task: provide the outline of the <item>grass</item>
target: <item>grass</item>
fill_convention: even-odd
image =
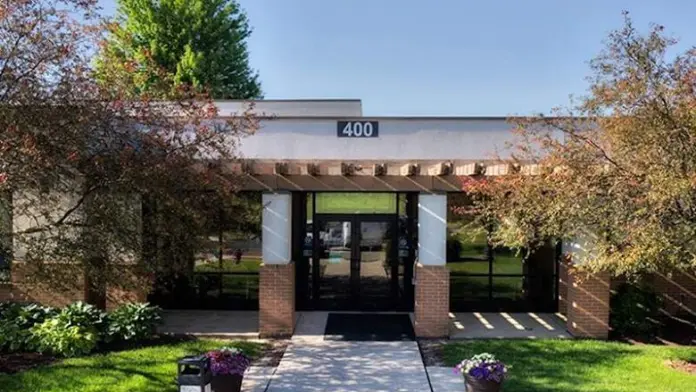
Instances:
[[[51,365],[40,367],[16,374],[0,374],[0,391],[30,391],[53,392],[63,391],[84,392],[128,392],[135,391],[144,392],[177,391],[176,379],[176,360],[186,355],[197,354],[225,346],[234,346],[240,348],[253,357],[259,355],[263,344],[243,341],[195,340],[171,344],[63,360]]]
[[[649,345],[630,345],[621,343],[583,340],[480,340],[467,342],[452,343],[445,345],[444,354],[447,365],[453,366],[461,360],[477,353],[486,352],[494,354],[511,368],[503,390],[519,392],[617,392],[640,391],[663,392],[672,391],[689,392],[696,391],[696,376],[675,370],[665,366],[664,362],[669,359],[696,360],[696,347],[673,347]]]

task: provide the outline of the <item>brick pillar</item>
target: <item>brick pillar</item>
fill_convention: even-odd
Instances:
[[[573,336],[600,339],[607,339],[609,330],[610,298],[610,274],[606,272],[590,274],[578,270],[572,267],[568,267],[567,310],[567,329]]]
[[[259,332],[261,337],[286,337],[292,335],[295,327],[295,263],[287,264],[263,264],[260,269],[259,296]]]
[[[415,333],[417,337],[430,338],[436,338],[449,337],[449,288],[450,284],[449,277],[449,271],[446,266],[439,265],[435,266],[423,265],[419,263],[416,268],[415,274],[416,278],[415,293]]]
[[[559,289],[558,290],[558,312],[566,316],[567,316],[568,312],[568,271],[570,267],[570,262],[567,258],[563,258],[559,263],[558,280]]]

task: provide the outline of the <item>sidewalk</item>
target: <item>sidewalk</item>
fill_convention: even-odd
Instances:
[[[417,343],[413,341],[383,342],[364,342],[324,341],[323,334],[328,314],[323,312],[303,313],[298,322],[296,332],[268,388],[268,392],[314,392],[325,391],[368,392],[389,391],[418,392],[429,391],[430,387]]]

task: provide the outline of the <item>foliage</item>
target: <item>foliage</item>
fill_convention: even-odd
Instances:
[[[65,392],[66,388],[73,392],[86,392],[90,391],[111,392],[138,391],[175,391],[176,361],[185,356],[209,351],[226,344],[241,348],[252,357],[256,356],[265,345],[261,343],[245,341],[226,341],[202,339],[203,340],[175,341],[150,347],[119,351],[84,357],[66,359],[48,366],[40,367],[14,374],[0,374],[0,391],[5,392],[23,390],[49,392]]]
[[[190,86],[199,91],[208,91],[212,97],[219,99],[244,99],[261,98],[261,89],[257,73],[250,68],[246,41],[251,33],[247,17],[236,0],[192,0],[188,1],[172,0],[149,1],[135,0],[119,0],[116,21],[109,28],[108,37],[101,47],[100,56],[96,63],[97,76],[102,84],[109,85],[112,81],[110,75],[115,73],[125,76],[130,86],[130,93],[136,96],[144,94],[161,98],[157,90],[153,91],[153,86],[167,86],[166,94],[175,94],[181,85]]]
[[[642,35],[634,26],[626,13],[624,27],[610,34],[605,49],[592,61],[589,94],[574,102],[570,108],[555,110],[552,117],[513,118],[517,137],[509,147],[512,157],[506,160],[511,164],[536,168],[537,175],[527,175],[527,170],[487,180],[468,179],[462,187],[472,195],[474,206],[468,211],[477,214],[484,223],[496,222],[493,242],[518,247],[535,246],[550,238],[559,238],[579,244],[585,250],[574,255],[575,260],[590,271],[609,270],[617,274],[632,274],[663,269],[688,268],[696,266],[696,100],[696,48],[672,56],[671,48],[677,41],[665,35],[661,26],[653,26],[649,33]]]
[[[84,355],[88,354],[96,348],[99,339],[97,330],[93,327],[88,327],[77,324],[70,324],[66,318],[58,315],[48,319],[41,323],[37,324],[31,328],[32,340],[33,347],[39,352],[52,354],[69,357]]]
[[[87,354],[96,348],[98,343],[107,338],[107,330],[108,326],[106,313],[91,305],[81,302],[75,302],[65,307],[58,313],[31,328],[32,342],[33,347],[40,352],[49,353],[68,357]]]
[[[59,355],[70,356],[80,355],[88,353],[101,344],[106,343],[126,341],[142,342],[153,337],[157,325],[161,322],[160,309],[146,304],[125,304],[108,314],[91,305],[80,302],[72,303],[61,310],[32,304],[9,303],[0,303],[0,351],[12,352],[36,350]]]
[[[623,283],[612,296],[611,301],[610,324],[613,331],[621,336],[646,336],[655,333],[658,326],[657,320],[661,304],[660,298],[655,291],[648,287],[630,283]]]
[[[505,378],[504,391],[527,392],[552,391],[557,392],[595,392],[599,391],[628,392],[648,390],[658,392],[682,391],[695,392],[696,388],[693,375],[676,371],[665,365],[665,361],[677,358],[687,358],[696,354],[696,348],[687,346],[681,347],[643,344],[633,345],[611,342],[576,339],[540,339],[532,340],[510,339],[491,339],[448,343],[443,347],[445,364],[454,367],[462,358],[466,358],[481,352],[488,352],[493,354],[511,368]]]
[[[481,353],[464,360],[457,364],[455,368],[458,373],[480,380],[495,381],[493,382],[501,383],[504,379],[507,372],[506,366],[500,361],[496,359],[494,355],[487,353]]]
[[[161,323],[161,311],[158,307],[152,306],[146,303],[129,303],[121,306],[108,314],[109,326],[108,333],[114,340],[133,341],[141,341],[151,339],[155,334],[157,325]]]
[[[252,107],[228,119],[217,119],[217,107],[206,95],[198,94],[182,80],[174,100],[153,103],[148,96],[133,96],[118,70],[100,69],[102,85],[95,82],[91,65],[93,50],[104,31],[96,13],[96,0],[24,0],[4,3],[0,20],[0,194],[13,193],[13,213],[32,225],[12,227],[11,237],[17,245],[14,258],[25,263],[27,283],[43,283],[55,290],[75,290],[75,276],[84,276],[90,302],[105,308],[107,286],[139,290],[141,282],[123,278],[126,268],[144,277],[166,270],[190,268],[188,253],[193,234],[202,232],[204,211],[197,209],[198,191],[203,189],[222,200],[235,198],[239,177],[225,171],[220,163],[235,160],[239,138],[255,130],[257,126]],[[155,84],[150,87],[153,96],[167,96],[168,86]]]
[[[224,348],[207,352],[206,356],[210,359],[212,375],[238,375],[243,376],[250,363],[250,358],[244,354],[242,350],[234,347],[224,347]]]
[[[10,302],[0,303],[0,351],[9,352],[28,350],[32,348],[32,336],[30,328],[36,324],[40,323],[56,314],[55,309],[34,304],[25,304]]]
[[[59,319],[62,323],[69,327],[75,326],[84,329],[92,329],[97,333],[99,338],[105,337],[108,329],[108,322],[107,313],[90,304],[79,301],[65,306],[55,317]]]

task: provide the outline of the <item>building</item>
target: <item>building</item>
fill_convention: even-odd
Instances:
[[[571,334],[605,339],[608,331],[610,280],[608,276],[578,277],[565,261],[574,248],[552,243],[525,258],[508,249],[490,249],[481,228],[472,228],[451,213],[451,207],[465,201],[461,178],[472,176],[502,176],[513,170],[535,170],[531,167],[516,168],[499,160],[507,156],[506,143],[512,140],[512,127],[504,117],[363,117],[360,100],[257,101],[256,110],[269,116],[262,120],[258,132],[241,140],[240,152],[244,160],[236,169],[245,176],[244,191],[257,194],[262,210],[260,239],[227,235],[223,230],[206,235],[211,248],[198,251],[192,276],[195,289],[182,300],[153,299],[165,305],[188,308],[259,309],[261,334],[267,336],[287,335],[293,332],[297,310],[413,311],[416,333],[419,337],[446,337],[449,333],[449,311],[528,311],[565,313]],[[696,279],[688,276],[657,278],[656,286],[672,300],[672,312],[696,309]],[[229,116],[241,110],[243,103],[220,101],[219,116]],[[50,301],[47,297],[24,289],[24,297]],[[5,284],[5,293],[16,291],[22,282]],[[80,299],[79,289],[63,300]],[[144,293],[125,297],[143,299]]]

